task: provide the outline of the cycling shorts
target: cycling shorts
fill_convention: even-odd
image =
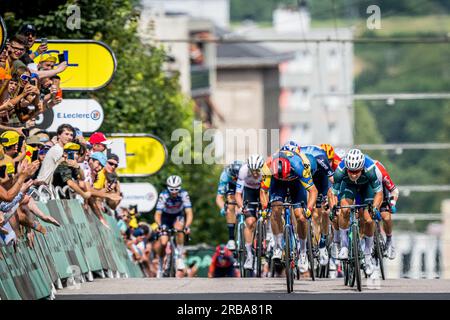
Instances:
[[[348,184],[342,181],[340,188],[338,198],[340,200],[345,199],[349,199],[354,201],[356,200],[355,204],[365,204],[372,203],[374,198],[374,191],[370,184],[359,185],[353,184]]]
[[[233,266],[231,266],[227,268],[216,268],[214,271],[214,278],[225,277],[234,277],[235,275],[235,270]]]
[[[248,202],[259,202],[260,200],[260,189],[255,189],[249,188],[244,186],[243,199],[245,204],[246,200]],[[247,206],[247,212],[245,213],[246,217],[256,217],[257,213],[258,206],[253,204]]]
[[[321,197],[317,197],[323,199],[327,196],[327,195],[330,185],[328,176],[324,173],[318,170],[313,176],[313,182],[316,187],[318,191],[318,195],[321,195]]]
[[[306,206],[307,202],[307,192],[299,180],[297,179],[290,181],[284,181],[272,178],[269,191],[270,195],[270,202],[279,201],[284,202],[289,192],[291,199],[292,203],[295,203],[294,209],[301,208],[300,202],[303,202]]]
[[[184,222],[184,216],[183,212],[181,212],[177,214],[167,214],[163,212],[161,216],[161,225],[165,225],[168,229],[174,228],[173,227],[176,221],[181,221],[183,224]]]

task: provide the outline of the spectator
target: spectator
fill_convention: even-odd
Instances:
[[[107,193],[115,194],[117,195],[116,200],[107,199],[106,201],[108,206],[113,210],[115,210],[119,204],[121,200],[120,193],[120,186],[117,175],[115,171],[118,166],[119,162],[119,157],[114,154],[110,154],[105,165],[104,169],[99,172],[96,180],[94,183],[94,188],[98,190],[103,190]]]
[[[52,147],[51,147],[43,161],[38,175],[37,180],[49,185],[52,184],[53,175],[63,155],[64,151],[64,147],[67,143],[72,142],[74,134],[74,130],[72,126],[68,124],[63,124],[58,127],[57,132],[57,143]]]
[[[107,146],[111,144],[113,142],[108,140],[107,140],[104,134],[100,132],[94,132],[89,139],[89,142],[92,147],[92,152],[103,152],[106,150]]]
[[[80,145],[72,142],[69,142],[64,145],[62,160],[57,167],[54,172],[53,179],[53,186],[63,188],[67,185],[78,194],[82,196],[86,200],[90,198],[91,194],[89,191],[83,191],[79,185],[79,181],[82,180],[82,171],[79,164],[77,163],[80,147]]]

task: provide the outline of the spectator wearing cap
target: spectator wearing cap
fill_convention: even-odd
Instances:
[[[44,53],[39,60],[39,63],[37,67],[38,70],[37,73],[40,79],[45,78],[49,78],[53,77],[62,72],[68,67],[66,60],[61,63],[60,62],[56,68],[54,68],[54,67],[57,61],[57,57],[53,55],[46,53]]]
[[[69,124],[63,124],[58,127],[57,132],[57,142],[54,146],[50,148],[41,166],[37,179],[37,181],[50,185],[53,179],[53,175],[64,153],[64,146],[68,143],[73,141],[74,131],[73,127]]]
[[[20,136],[16,131],[4,131],[0,136],[2,140],[1,144],[2,144],[4,151],[5,157],[13,164],[13,168],[15,168],[17,163],[21,162],[25,158],[26,154],[26,146],[23,142],[20,153],[18,149]]]
[[[48,49],[46,44],[42,44],[37,48],[38,49],[34,52],[29,51],[36,41],[37,31],[34,25],[30,24],[26,24],[21,27],[21,28],[18,33],[18,34],[22,35],[27,38],[27,43],[26,48],[27,52],[21,57],[22,62],[23,62],[27,65],[34,62],[33,61],[33,60],[43,53],[47,51],[47,49]]]
[[[88,200],[91,196],[90,191],[83,191],[79,185],[79,181],[82,180],[82,170],[80,170],[80,166],[77,161],[79,155],[80,145],[72,142],[69,142],[64,145],[63,152],[62,160],[54,171],[52,183],[54,187],[59,187],[63,188],[67,185],[78,194],[82,196],[84,200]]]
[[[119,157],[115,154],[109,154],[106,164],[103,170],[98,173],[96,181],[94,183],[94,189],[98,190],[102,190],[108,194],[114,194],[116,200],[106,199],[106,203],[113,211],[117,208],[122,198],[121,197],[120,185],[116,171],[119,163]],[[100,206],[100,202],[96,205]]]
[[[112,142],[112,141],[106,139],[105,135],[101,132],[95,132],[90,136],[89,141],[89,142],[92,147],[92,152],[104,152],[107,148]]]
[[[44,145],[37,136],[31,136],[26,139],[26,155],[25,157],[29,163],[31,163],[33,158],[35,156],[34,160],[38,160],[39,150],[39,149],[43,147]]]
[[[21,56],[25,53],[27,41],[25,37],[21,35],[17,35],[12,37],[9,42],[7,46],[7,57],[4,64],[5,64],[4,68],[5,76],[10,78],[16,72],[19,67],[26,68],[26,65],[20,60]],[[3,81],[0,88],[0,95],[3,101],[3,94],[6,90],[8,81]]]

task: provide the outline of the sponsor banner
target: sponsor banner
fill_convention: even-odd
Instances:
[[[101,42],[92,40],[48,40],[48,49],[44,54],[37,57],[34,61],[38,64],[41,58],[46,54],[56,57],[59,64],[58,55],[64,55],[64,60],[67,61],[68,67],[65,71],[59,74],[61,78],[61,88],[64,90],[97,90],[103,88],[111,81],[116,69],[116,59],[112,50],[105,44]],[[36,51],[41,41],[36,41],[31,50]]]
[[[167,149],[161,140],[154,136],[147,134],[113,134],[109,139],[113,141],[111,148],[111,152],[115,153],[119,156],[120,162],[126,164],[125,168],[119,168],[117,171],[120,176],[125,177],[137,177],[148,176],[157,173],[164,165],[167,159]],[[120,148],[120,145],[125,146]],[[123,147],[126,151],[123,152]]]
[[[158,192],[152,184],[148,183],[121,183],[120,186],[123,197],[120,205],[123,207],[128,207],[132,205],[137,205],[138,212],[148,212],[152,210],[155,206],[157,201],[158,196]]]
[[[102,124],[104,119],[104,112],[102,107],[96,100],[90,99],[64,99],[62,102],[53,108],[47,110],[42,114],[37,117],[36,126],[41,129],[44,129],[50,132],[55,132],[60,124],[68,123],[75,127],[79,128],[83,132],[94,132],[98,130]]]

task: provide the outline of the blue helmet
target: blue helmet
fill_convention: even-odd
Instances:
[[[226,172],[229,176],[237,178],[240,169],[244,162],[237,160],[231,163],[231,164],[227,166],[226,171]]]
[[[297,143],[291,140],[290,140],[282,146],[280,150],[283,151],[289,151],[296,152],[300,147]]]

